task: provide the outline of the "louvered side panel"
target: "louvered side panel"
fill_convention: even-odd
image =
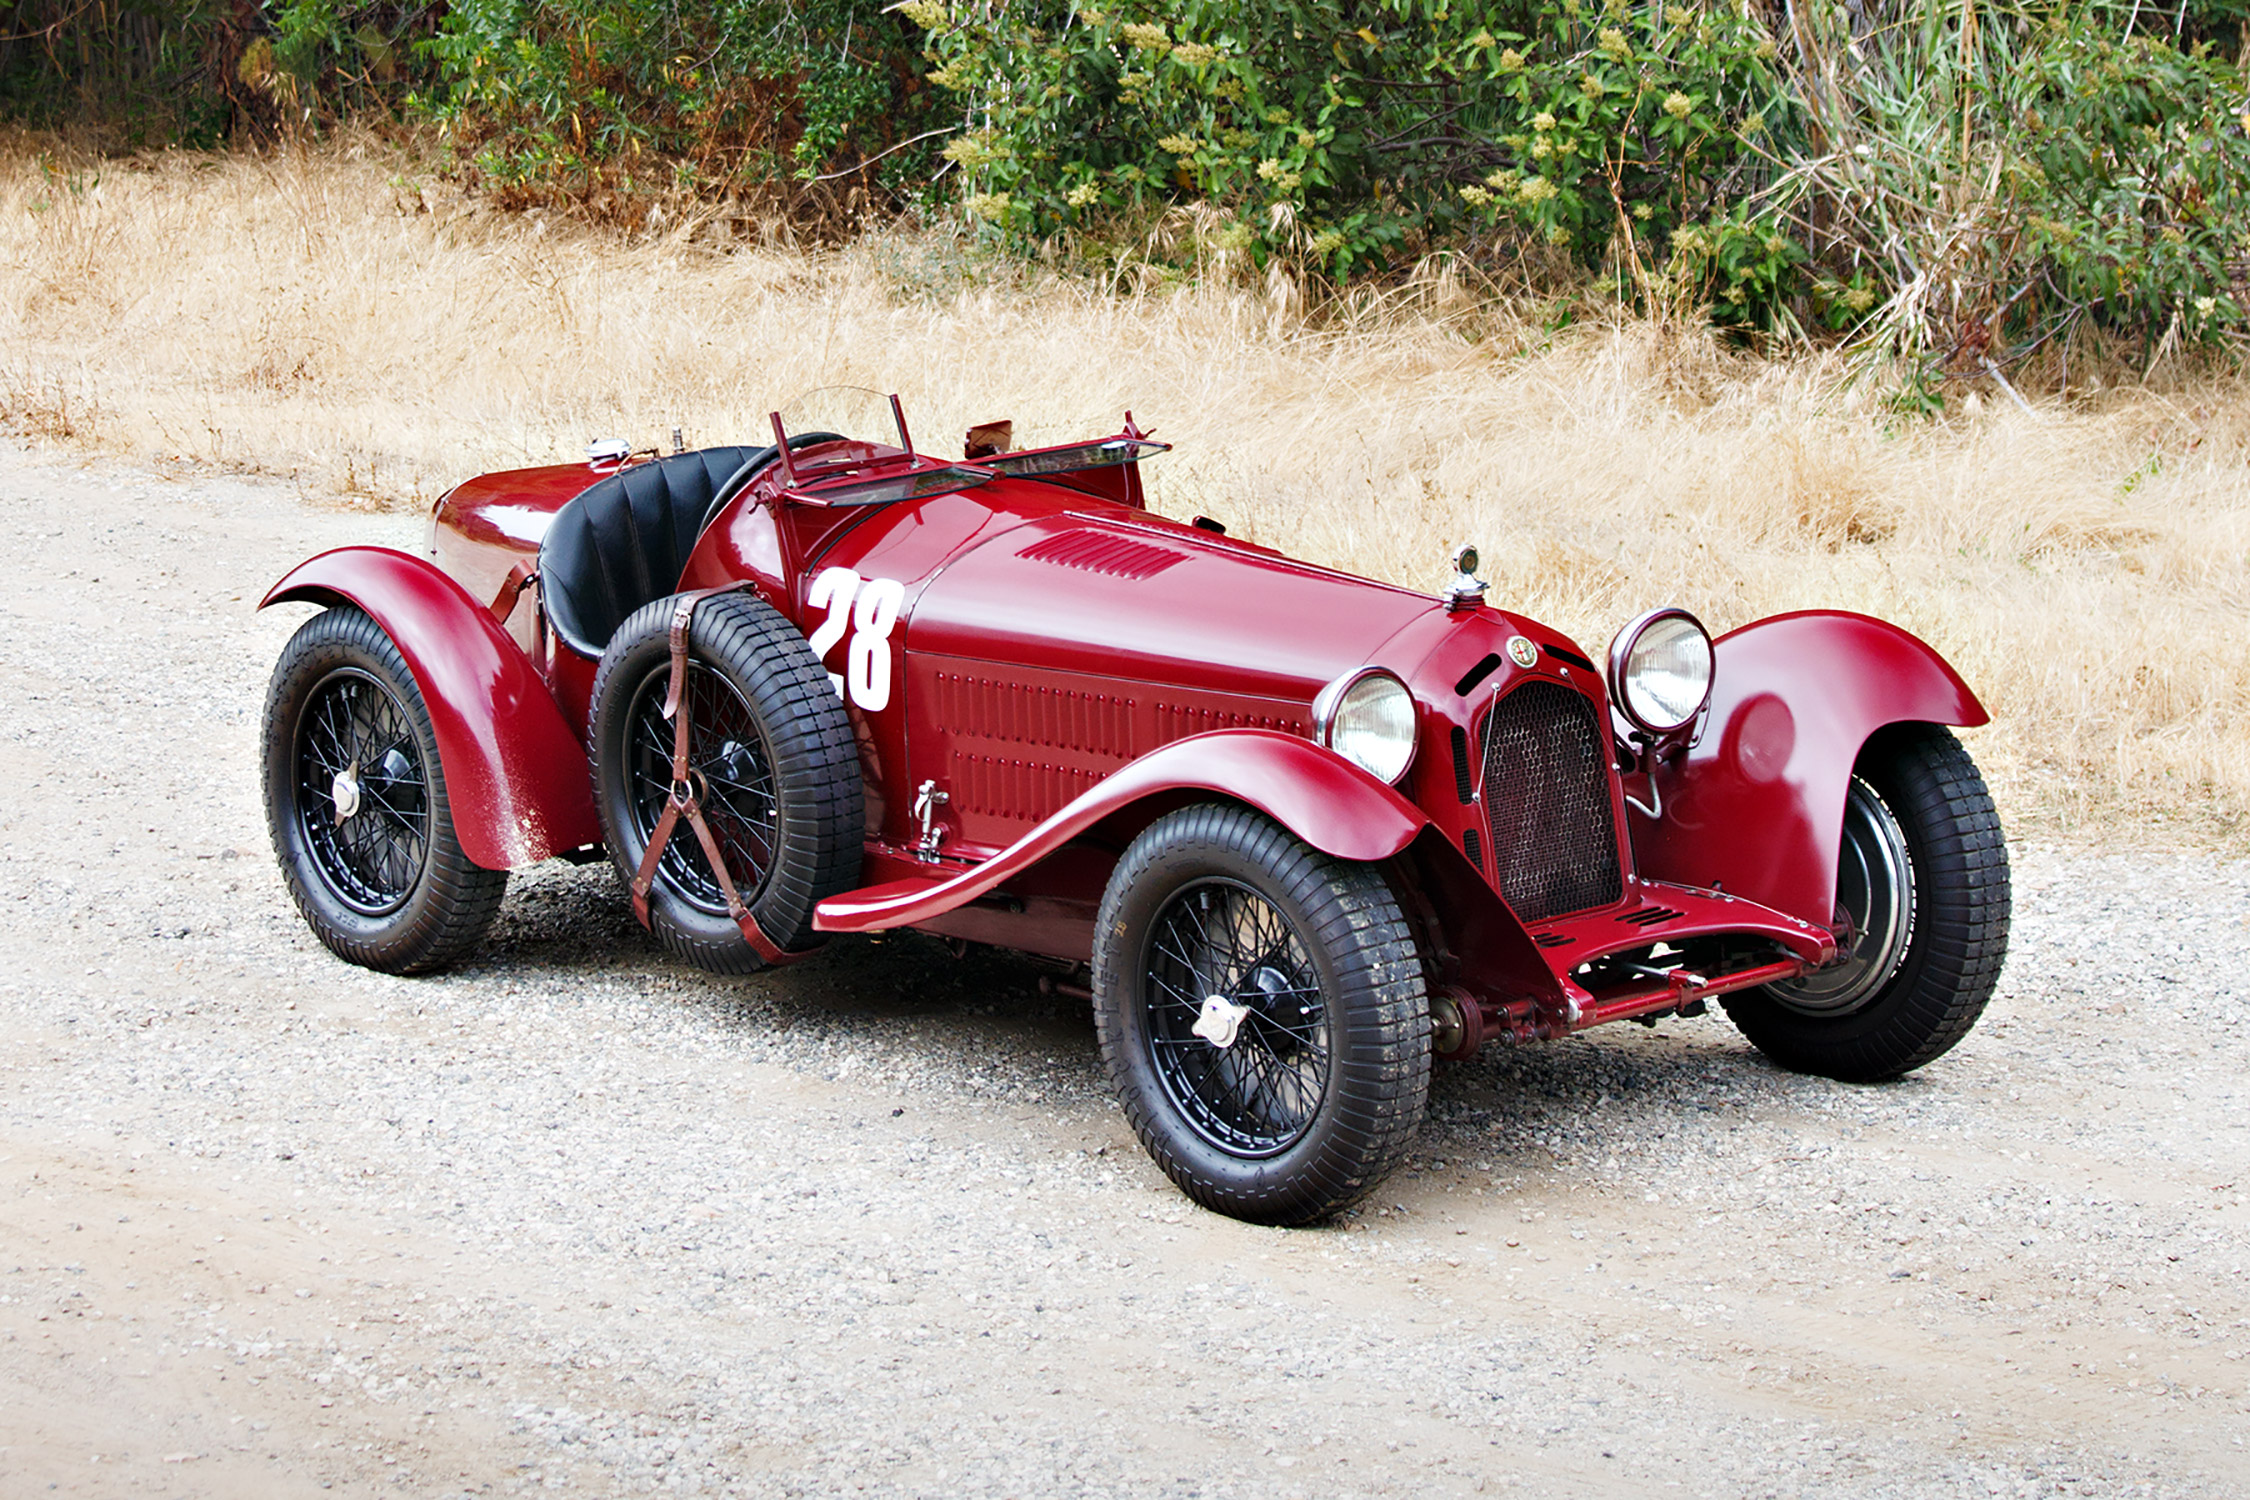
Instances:
[[[909,653],[909,692],[926,691],[931,714],[912,713],[910,784],[935,779],[949,796],[946,815],[955,848],[990,850],[1009,843],[1129,761],[1136,751],[1136,720],[1145,710],[1134,684],[953,657],[925,657]]]
[[[1036,823],[1095,785],[1101,778],[1095,772],[1076,767],[966,753],[956,749],[950,760],[953,773],[949,790],[955,809],[964,815],[1026,823]]]
[[[1216,706],[1209,704],[1158,702],[1154,707],[1155,745],[1161,745],[1197,734],[1228,728],[1254,728],[1271,730],[1310,738],[1313,729],[1308,714],[1290,712],[1286,706],[1255,700],[1235,700],[1240,706]]]
[[[948,793],[949,848],[974,854],[1006,845],[1135,758],[1177,740],[1218,729],[1257,728],[1310,737],[1309,706],[1281,700],[1226,694],[1189,694],[1172,687],[1153,695],[1146,684],[969,659],[908,653],[908,693],[919,696],[910,710],[908,789],[933,779]]]
[[[1076,752],[1122,760],[1132,755],[1135,699],[1124,695],[941,670],[932,677],[937,718],[950,734],[997,742]]]

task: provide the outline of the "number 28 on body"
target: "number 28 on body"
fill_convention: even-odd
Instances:
[[[836,692],[864,711],[876,712],[886,708],[891,694],[892,668],[890,635],[898,620],[904,597],[904,585],[898,580],[883,578],[864,579],[851,568],[831,567],[816,575],[807,598],[808,611],[826,611],[825,617],[807,639],[812,651],[821,660],[849,632],[851,637],[843,673],[828,673]]]

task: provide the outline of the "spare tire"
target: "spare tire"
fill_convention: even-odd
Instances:
[[[691,780],[732,881],[765,936],[779,949],[798,952],[816,945],[812,913],[819,902],[858,885],[864,831],[864,798],[853,731],[825,670],[795,627],[773,607],[747,593],[729,593],[702,600],[691,622],[684,707],[689,716]],[[613,861],[630,888],[670,794],[675,729],[663,711],[671,681],[670,633],[677,597],[655,600],[626,618],[602,655],[591,695],[597,809]],[[660,854],[649,896],[649,926],[667,950],[708,971],[741,975],[766,966],[733,919],[696,834],[682,818]]]

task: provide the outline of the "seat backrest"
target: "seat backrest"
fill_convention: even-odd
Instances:
[[[549,526],[540,547],[540,596],[550,625],[563,642],[585,656],[598,657],[623,621],[639,607],[674,592],[700,532],[723,503],[773,455],[774,449],[729,446],[676,454],[622,469],[590,486],[564,505]]]

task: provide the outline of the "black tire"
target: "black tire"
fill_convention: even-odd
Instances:
[[[799,632],[779,613],[756,597],[736,592],[703,600],[691,628],[689,679],[693,768],[702,781],[702,803],[740,896],[774,945],[795,952],[818,944],[811,920],[818,902],[857,886],[864,830],[863,791],[853,731],[829,678]],[[596,801],[609,852],[629,887],[669,793],[673,727],[660,713],[670,680],[669,632],[676,601],[667,597],[641,608],[621,625],[604,653],[592,691]],[[667,950],[711,973],[743,974],[766,966],[731,917],[693,830],[682,820],[662,853],[650,895],[650,927]]]
[[[1366,1195],[1406,1155],[1425,1114],[1431,1064],[1429,1001],[1421,959],[1397,899],[1377,869],[1322,856],[1265,816],[1238,805],[1205,802],[1166,815],[1136,838],[1113,872],[1100,907],[1093,958],[1094,1012],[1108,1078],[1145,1149],[1180,1188],[1204,1207],[1252,1222],[1295,1226],[1323,1219]],[[1243,1009],[1226,1044],[1190,1032],[1204,1001],[1195,991]]]
[[[479,868],[463,854],[453,825],[445,779],[425,701],[399,651],[381,627],[357,607],[339,606],[313,617],[288,641],[272,674],[263,722],[263,780],[269,830],[289,892],[315,934],[334,953],[352,963],[387,973],[416,974],[443,968],[471,950],[487,931],[504,894],[508,872]]]
[[[1867,743],[1856,763],[1841,859],[1839,903],[1851,917],[1859,939],[1837,965],[1794,981],[1723,997],[1729,1016],[1752,1043],[1782,1067],[1855,1083],[1895,1079],[1941,1056],[1970,1031],[1991,997],[2005,957],[2011,910],[2010,875],[2004,838],[1990,794],[1968,753],[1944,727],[1905,723],[1882,730]],[[1886,863],[1903,863],[1906,878],[1898,899],[1884,899]]]

